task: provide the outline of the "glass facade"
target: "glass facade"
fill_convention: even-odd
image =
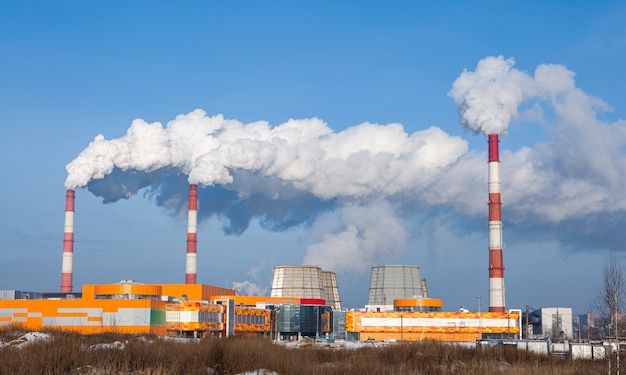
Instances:
[[[395,311],[408,312],[438,312],[443,311],[441,306],[402,306],[401,307],[397,307],[396,306]]]
[[[325,335],[331,328],[331,321],[330,307],[326,306],[308,305],[299,305],[285,304],[278,307],[278,330],[282,336],[289,336],[316,337]],[[345,312],[344,315],[344,332],[345,330]]]
[[[280,307],[278,318],[278,329],[281,334],[285,334],[296,335],[300,332],[300,306],[298,305],[285,304]]]
[[[263,325],[267,323],[267,319],[266,316],[243,315],[235,315],[235,324],[248,324]]]

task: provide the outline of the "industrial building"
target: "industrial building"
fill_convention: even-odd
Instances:
[[[328,337],[358,340],[417,340],[472,341],[483,338],[488,334],[496,334],[500,337],[512,338],[520,334],[519,312],[496,313],[440,312],[405,311],[407,304],[405,300],[398,300],[396,310],[383,312],[371,311],[335,311],[321,299],[275,298],[263,296],[248,296],[224,295],[225,291],[201,284],[151,285],[124,282],[117,284],[83,285],[82,298],[73,298],[25,299],[5,299],[0,301],[0,325],[19,325],[32,330],[51,328],[69,330],[87,334],[109,332],[196,337],[208,335],[223,336],[254,334],[285,340],[298,340],[304,337]],[[189,300],[185,296],[195,296],[202,292],[202,300]]]
[[[472,341],[488,337],[514,338],[520,334],[520,312],[442,312],[443,300],[426,297],[394,298],[424,292],[425,281],[419,277],[419,267],[408,265],[377,266],[372,268],[371,285],[375,295],[380,294],[393,298],[391,304],[373,305],[368,308],[348,311],[334,308],[339,300],[335,274],[323,272],[318,266],[275,266],[272,296],[237,296],[234,290],[200,284],[141,284],[128,279],[115,284],[84,285],[81,293],[44,293],[9,291],[0,291],[0,325],[19,324],[29,329],[56,328],[88,333],[112,332],[197,337],[206,335],[225,336],[256,334],[282,340],[299,340],[304,337],[315,338],[321,337],[354,340],[415,340]],[[334,295],[335,299],[330,302],[319,296]],[[331,282],[324,283],[324,275],[331,275]]]
[[[528,319],[528,323],[529,337],[540,339],[550,339],[557,342],[566,339],[570,339],[574,338],[573,323],[572,309],[567,307],[545,307],[529,312]]]
[[[341,301],[335,273],[330,271],[322,271],[322,281],[324,293],[325,298],[328,306],[329,306],[335,310],[341,310]]]
[[[366,309],[372,311],[386,311],[393,310],[393,302],[397,299],[424,298],[428,297],[426,282],[420,275],[420,270],[418,266],[410,265],[383,265],[372,267],[370,282],[369,293]]]
[[[441,312],[442,300],[430,298],[396,298],[389,310],[335,310],[325,299],[317,298],[262,296],[239,296],[231,289],[199,284],[141,284],[128,279],[115,284],[83,285],[82,293],[39,293],[8,290],[0,291],[0,325],[20,325],[28,329],[54,328],[75,331],[85,334],[109,332],[195,337],[210,335],[219,337],[255,334],[282,340],[299,340],[303,338],[339,338],[353,340],[417,340],[472,341],[487,337],[514,338],[520,333],[520,312],[491,313]],[[290,282],[301,285],[310,278],[314,267],[280,266],[279,271],[290,269]],[[294,274],[303,275],[298,281]]]
[[[283,265],[274,267],[274,271],[271,291],[270,293],[272,297],[291,297],[324,299],[329,306],[336,310],[341,310],[341,303],[335,273],[328,271],[324,271],[319,267],[315,266],[297,265]]]
[[[219,334],[225,330],[223,318],[226,306],[208,303],[211,295],[235,295],[234,291],[229,289],[198,284],[167,284],[159,285],[138,283],[131,280],[124,280],[117,284],[83,285],[82,293],[64,293],[62,297],[49,297],[43,292],[39,299],[25,298],[23,293],[12,293],[16,295],[22,295],[23,299],[5,299],[0,302],[0,325],[20,325],[28,329],[52,328],[75,331],[85,334],[109,332],[130,333],[134,334],[149,333],[162,336],[179,334],[184,331],[193,336],[198,333]],[[243,331],[252,327],[238,327]],[[247,310],[239,314],[251,314]],[[269,315],[265,323],[269,326]],[[11,295],[5,291],[4,295]]]
[[[419,267],[414,265],[380,265],[372,268],[368,302],[364,309],[348,310],[342,309],[335,273],[310,265],[275,266],[270,296],[238,296],[233,289],[197,284],[197,185],[189,184],[187,247],[185,265],[185,284],[142,284],[127,279],[115,284],[83,285],[81,293],[73,293],[74,211],[74,190],[67,190],[66,199],[60,293],[25,292],[12,290],[0,291],[0,325],[20,325],[28,329],[56,328],[89,334],[107,332],[197,337],[206,335],[227,336],[246,334],[262,335],[278,339],[300,339],[304,337],[340,338],[354,340],[414,340],[473,341],[485,338],[520,338],[521,312],[504,309],[504,277],[498,145],[498,134],[489,137],[489,267],[490,303],[489,312],[444,312],[442,299],[429,298],[425,280],[421,277]],[[567,322],[566,311],[562,308],[559,322]],[[566,325],[562,324],[558,327],[568,333]],[[571,325],[571,308],[568,316]]]

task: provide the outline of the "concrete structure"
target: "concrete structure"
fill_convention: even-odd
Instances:
[[[584,326],[594,328],[596,325],[596,321],[598,317],[595,314],[591,313],[588,313],[584,314],[579,314],[578,317],[578,323],[582,326]]]
[[[425,280],[421,278],[419,266],[411,265],[383,265],[372,267],[368,300],[366,308],[371,311],[389,311],[393,310],[393,304],[395,299],[417,298],[421,298],[425,297]]]
[[[62,266],[61,291],[63,293],[71,293],[73,288],[73,254],[74,234],[75,190],[66,190],[66,197],[65,220],[64,230]]]
[[[284,265],[274,267],[274,271],[271,292],[271,296],[276,297],[289,297],[312,298],[324,299],[325,295],[323,287],[323,283],[321,274],[322,270],[316,266],[295,265],[295,266]]]
[[[578,315],[577,320],[577,327],[575,327],[575,334],[576,338],[586,340],[588,341],[593,338],[594,339],[599,338],[604,336],[601,335],[602,329],[602,319],[598,319],[598,316],[592,313],[587,313]]]
[[[197,280],[197,184],[189,184],[188,203],[188,224],[187,239],[186,262],[186,267],[185,284],[196,284]]]
[[[574,338],[573,330],[572,309],[568,307],[550,307],[543,308],[530,312],[528,321],[529,329],[532,333],[531,337],[538,339],[550,339],[555,342]]]
[[[341,301],[339,296],[339,292],[335,273],[328,271],[322,271],[322,281],[325,298],[326,302],[328,306],[335,310],[341,310]]]

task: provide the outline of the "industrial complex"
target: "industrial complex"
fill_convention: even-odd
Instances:
[[[228,288],[198,284],[196,271],[197,219],[197,185],[189,184],[187,246],[185,284],[144,284],[131,280],[123,280],[118,283],[82,286],[81,292],[75,292],[73,284],[74,221],[75,191],[67,189],[60,292],[50,293],[0,289],[0,325],[20,325],[30,329],[52,328],[75,331],[87,334],[109,332],[194,337],[210,336],[261,335],[280,340],[298,340],[305,337],[323,340],[434,340],[454,342],[472,342],[483,339],[521,339],[522,311],[506,309],[505,298],[500,186],[499,138],[496,133],[488,136],[489,148],[488,178],[489,196],[489,267],[489,310],[484,312],[442,311],[443,300],[429,297],[426,283],[417,265],[380,265],[372,267],[368,303],[361,309],[342,308],[335,272],[310,265],[275,265],[270,296],[243,296]]]

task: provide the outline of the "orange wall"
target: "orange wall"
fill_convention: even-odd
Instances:
[[[376,339],[393,338],[407,340],[418,339],[443,339],[447,341],[470,340],[471,337],[478,337],[482,333],[489,333],[516,334],[520,332],[519,321],[519,313],[495,313],[491,312],[479,313],[470,312],[466,313],[462,312],[346,312],[346,332],[359,332],[362,340],[366,340],[369,336]]]
[[[444,302],[440,299],[426,298],[410,298],[406,299],[394,299],[394,306],[399,307],[442,307]]]
[[[119,284],[111,284],[95,285],[93,291],[93,297],[105,295],[111,296],[116,295],[135,295],[150,296],[159,299],[162,294],[162,289],[160,285],[121,283]]]
[[[226,288],[201,284],[161,284],[163,295],[182,298],[183,294],[187,294],[187,299],[191,301],[207,300],[211,300],[214,295],[234,296],[236,294],[235,290]]]
[[[147,299],[135,300],[52,300],[0,300],[0,325],[17,324],[33,330],[45,328],[65,329],[86,334],[108,332],[133,333],[153,333],[159,335],[165,335],[165,302]]]
[[[94,299],[96,295],[107,294],[152,295],[158,299],[162,296],[168,296],[182,299],[185,294],[189,301],[211,300],[211,296],[216,295],[220,295],[232,297],[237,293],[234,290],[220,287],[201,284],[152,284],[130,283],[118,283],[114,284],[97,284],[99,285],[87,284],[83,285],[82,291],[84,300],[90,300]]]
[[[263,309],[240,307],[235,307],[235,316],[250,316],[261,317],[262,322],[264,323],[254,324],[236,323],[234,324],[235,332],[241,331],[250,332],[270,332],[270,317],[271,311]]]
[[[222,331],[224,328],[223,320],[225,307],[221,305],[197,302],[173,302],[167,304],[167,331]],[[202,313],[213,313],[211,317],[206,314],[199,314]]]

